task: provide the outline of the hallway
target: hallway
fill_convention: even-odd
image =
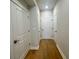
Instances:
[[[54,40],[50,39],[43,39],[40,41],[40,45],[39,50],[30,50],[26,56],[25,59],[63,59],[56,46],[56,42],[55,44]]]
[[[69,16],[68,11],[68,0],[59,0],[61,1],[57,0],[12,0],[10,1],[11,19],[11,25],[10,23],[11,29],[10,45],[11,49],[10,47],[11,51],[10,53],[11,55],[11,59],[69,59],[69,34],[68,34],[69,32],[68,27],[69,29],[68,25],[69,19],[68,14]]]

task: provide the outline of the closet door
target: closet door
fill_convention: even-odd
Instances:
[[[12,7],[12,11],[11,11],[13,15],[12,17],[14,18],[10,20],[12,20],[13,34],[14,40],[13,38],[14,46],[14,50],[13,48],[14,52],[14,59],[19,59],[23,58],[23,57],[26,51],[27,53],[29,49],[29,38],[30,36],[28,30],[30,29],[29,26],[30,28],[29,21],[27,15],[27,11],[24,10],[18,6],[13,3],[11,3]]]

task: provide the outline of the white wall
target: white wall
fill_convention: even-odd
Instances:
[[[55,24],[54,20],[54,16],[53,15],[52,10],[44,10],[46,11],[41,11],[41,38],[47,39],[51,39],[54,38],[54,24]]]
[[[35,49],[39,48],[40,35],[40,29],[39,26],[40,28],[39,23],[38,15],[39,17],[38,12],[38,10],[36,6],[32,7],[30,10],[30,14],[31,26],[31,49]]]
[[[56,9],[57,13],[56,11],[57,19],[57,28],[56,39],[55,39],[57,43],[67,58],[68,59],[70,58],[68,58],[69,56],[69,13],[68,9],[69,11],[68,7],[69,9],[68,5],[68,1],[70,0],[59,0],[56,6]]]

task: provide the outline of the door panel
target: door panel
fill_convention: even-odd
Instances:
[[[23,17],[23,13],[22,10],[18,10],[18,8],[16,9],[17,13],[16,16],[17,16],[16,20],[17,24],[16,22],[17,30],[17,35],[20,35],[25,33],[25,27],[23,26],[25,26]]]
[[[14,59],[20,59],[22,57],[25,52],[28,52],[29,49],[29,41],[30,41],[30,32],[27,31],[30,30],[30,21],[29,18],[27,17],[28,11],[23,10],[23,9],[15,4],[14,3],[11,3],[12,6],[11,6],[12,7],[12,11],[11,12],[12,12],[12,18],[11,18],[11,21],[12,21],[12,29],[13,29],[13,40],[14,40],[14,45],[13,46],[14,46],[14,49],[13,50],[14,50]],[[17,41],[17,42],[16,41]],[[16,42],[16,43],[15,43]]]

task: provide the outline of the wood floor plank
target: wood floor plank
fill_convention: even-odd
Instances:
[[[63,59],[56,46],[56,42],[55,44],[54,40],[50,39],[41,39],[40,44],[39,50],[30,50],[28,54],[26,55],[25,59]]]

